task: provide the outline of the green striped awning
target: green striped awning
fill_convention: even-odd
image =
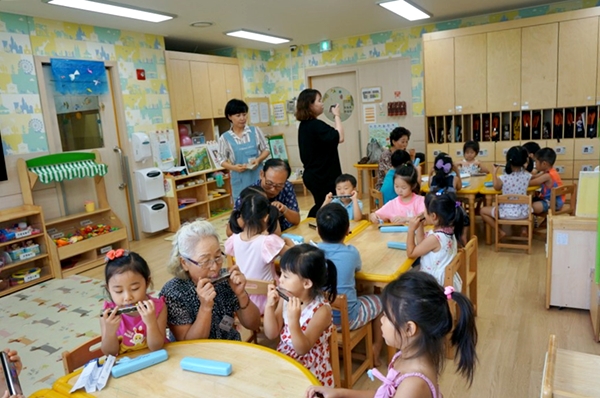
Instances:
[[[97,163],[93,160],[83,160],[57,164],[29,167],[30,171],[38,175],[40,181],[46,184],[54,181],[59,182],[65,180],[70,180],[78,178],[82,178],[98,176],[103,176],[107,173],[108,169],[107,165],[102,163]]]

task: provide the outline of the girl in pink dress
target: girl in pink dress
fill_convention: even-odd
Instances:
[[[275,258],[282,254],[290,247],[294,245],[290,240],[285,240],[276,234],[269,232],[268,223],[270,216],[271,206],[267,198],[261,195],[247,195],[243,200],[240,209],[240,215],[243,222],[243,231],[232,235],[225,241],[225,253],[235,257],[236,263],[246,278],[265,281],[273,281],[278,279],[275,270],[274,262]],[[262,316],[267,299],[265,295],[250,295],[250,299],[256,304]]]
[[[102,352],[106,355],[117,355],[130,351],[148,348],[152,351],[160,350],[167,341],[166,336],[167,313],[164,298],[154,298],[147,295],[147,290],[151,281],[150,270],[145,260],[135,252],[129,252],[122,249],[110,250],[106,255],[106,263],[105,272],[106,288],[112,300],[104,302],[103,311],[100,318],[102,339],[101,346]],[[117,310],[124,308],[130,309],[134,311],[118,314]]]
[[[332,311],[329,303],[334,301],[337,294],[337,272],[334,263],[325,259],[324,252],[316,247],[308,244],[302,244],[292,248],[283,255],[280,265],[282,270],[279,287],[270,284],[264,316],[264,331],[267,338],[272,339],[280,336],[280,342],[276,350],[296,360],[310,371],[326,386],[333,386],[333,374],[329,359],[330,351],[328,340],[332,332]],[[323,293],[327,291],[327,303]]]
[[[402,397],[425,398],[442,398],[437,382],[444,365],[446,335],[451,332],[450,344],[456,348],[458,366],[456,370],[472,384],[475,364],[477,359],[475,348],[477,340],[477,334],[472,303],[465,296],[457,292],[450,286],[444,288],[430,275],[425,273],[409,271],[385,287],[382,298],[384,313],[381,324],[382,331],[386,344],[399,350],[389,365],[386,377],[375,368],[368,372],[369,376],[381,380],[382,384],[377,391],[363,391],[312,386],[307,390],[306,398],[369,397],[381,398]],[[448,300],[454,300],[458,308],[459,318],[454,328]]]

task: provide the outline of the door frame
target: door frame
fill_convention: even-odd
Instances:
[[[359,75],[359,68],[356,66],[329,66],[325,67],[306,68],[305,72],[305,84],[306,88],[312,88],[312,78],[317,77],[323,77],[346,73],[354,73],[355,77],[355,85],[357,89],[357,95],[355,108],[359,111],[357,115],[358,119],[357,122],[359,143],[358,141],[359,149],[359,159],[363,157],[362,136],[362,107],[358,108],[359,101],[358,95],[360,94]]]
[[[122,136],[127,130],[126,120],[124,112],[124,105],[122,97],[122,92],[118,70],[118,62],[109,60],[94,60],[92,61],[103,62],[111,88],[113,107],[117,131],[116,136],[118,145],[125,154],[124,158],[126,163],[131,153],[130,143],[127,137]],[[49,153],[58,153],[60,138],[56,136],[49,131],[49,127],[55,123],[54,119],[47,110],[50,108],[45,84],[41,84],[40,79],[44,79],[43,64],[50,64],[53,57],[34,55],[34,62],[38,83],[40,102],[42,109],[42,115],[46,131]],[[125,193],[131,236],[135,238],[137,231],[136,217],[134,213],[133,200],[131,189],[131,182],[129,176],[129,166],[126,164],[128,179],[126,182]],[[63,58],[70,60],[90,61],[89,59],[73,58]],[[56,188],[58,194],[63,195],[59,185],[57,183]],[[63,202],[59,200],[59,204],[64,214]]]

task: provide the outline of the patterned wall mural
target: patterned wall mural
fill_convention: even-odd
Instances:
[[[120,82],[125,110],[127,132],[130,137],[133,132],[147,132],[172,128],[169,97],[167,86],[164,51],[164,39],[159,36],[29,17],[19,15],[0,13],[0,129],[5,155],[16,155],[48,151],[48,144],[41,109],[37,78],[33,62],[33,55],[52,57],[118,61]],[[136,69],[145,69],[146,81],[136,80]]]
[[[347,65],[389,57],[407,57],[411,58],[412,98],[412,116],[424,115],[423,82],[422,35],[426,33],[525,18],[598,6],[600,0],[572,0],[547,5],[506,12],[466,18],[396,30],[340,39],[332,41],[332,51],[320,54],[318,43],[306,45],[299,45],[297,50],[292,54],[287,47],[276,51],[272,57],[269,51],[262,51],[237,48],[234,52],[221,51],[221,55],[238,56],[243,73],[245,94],[250,97],[269,97],[271,104],[295,98],[305,87],[305,69],[324,66]]]

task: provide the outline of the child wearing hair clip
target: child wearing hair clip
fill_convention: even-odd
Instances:
[[[451,191],[459,191],[462,187],[462,182],[460,176],[460,172],[457,167],[453,162],[452,158],[447,154],[442,152],[436,156],[429,181],[430,192],[441,190]]]
[[[163,296],[159,299],[148,296],[147,290],[151,282],[150,270],[145,260],[135,252],[131,252],[121,249],[109,251],[106,256],[105,278],[107,291],[110,296],[110,301],[105,301],[100,319],[102,340],[101,347],[103,354],[116,356],[125,352],[149,348],[151,352],[161,349],[167,340],[166,335],[167,312]],[[134,311],[120,314],[117,310],[126,308]]]
[[[420,270],[428,273],[434,276],[441,286],[444,281],[444,269],[453,259],[457,252],[458,244],[463,233],[464,215],[461,207],[461,203],[457,201],[455,194],[450,192],[428,193],[425,199],[425,217],[417,216],[410,220],[407,236],[407,256],[412,259],[420,257]],[[454,287],[457,291],[461,291],[462,281],[459,275],[455,274],[453,282]],[[424,224],[432,225],[435,227],[425,235],[424,230]]]
[[[457,372],[468,380],[468,384],[472,384],[477,357],[476,353],[477,331],[474,316],[474,309],[469,299],[449,286],[444,288],[438,284],[432,276],[418,272],[406,272],[385,287],[382,297],[383,309],[381,328],[386,344],[399,350],[391,360],[386,377],[375,368],[368,372],[369,378],[381,380],[382,384],[376,391],[337,389],[320,386],[310,386],[306,393],[306,398],[372,398],[410,397],[415,398],[442,398],[438,380],[444,366],[445,356],[445,346],[444,341],[448,333],[452,332],[450,343],[457,351]],[[455,301],[460,315],[454,328],[449,305],[450,299]]]

